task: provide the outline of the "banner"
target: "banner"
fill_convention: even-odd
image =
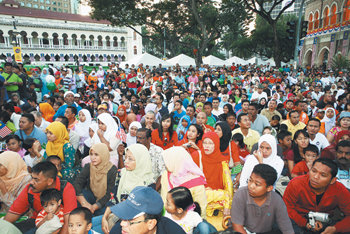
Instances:
[[[345,31],[343,35],[343,39],[342,50],[342,55],[345,56],[346,56],[347,51],[348,47],[348,41],[349,35],[349,31]]]
[[[297,65],[302,66],[303,60],[304,46],[304,40],[300,40],[300,44],[299,59],[299,64]]]
[[[314,64],[317,52],[317,43],[318,39],[319,38],[315,37],[313,42],[312,51],[311,66],[311,68]]]
[[[332,34],[331,36],[331,40],[330,44],[328,57],[327,60],[328,58],[327,66],[328,70],[331,66],[332,58],[333,58],[335,51],[336,34]]]
[[[13,47],[14,53],[14,58],[16,63],[21,63],[23,62],[22,58],[21,47]]]

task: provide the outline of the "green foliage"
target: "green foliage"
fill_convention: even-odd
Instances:
[[[339,55],[334,56],[332,60],[332,64],[331,65],[333,70],[342,71],[348,71],[350,68],[350,60],[346,57],[339,54]]]

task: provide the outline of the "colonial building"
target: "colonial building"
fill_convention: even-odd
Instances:
[[[128,60],[142,53],[142,38],[131,29],[124,27],[112,27],[108,21],[97,21],[88,16],[84,16],[76,14],[63,13],[23,7],[15,1],[11,0],[0,3],[0,59],[5,60],[11,60],[13,57],[13,46],[16,44],[21,47],[24,61],[28,62],[41,61],[43,62],[48,61],[73,62],[77,61],[84,62],[111,62]],[[139,31],[141,27],[136,27]]]
[[[17,1],[22,7],[33,8],[58,12],[70,13],[77,14],[78,12],[79,4],[79,0],[17,0]],[[0,0],[0,3],[5,1],[4,0]]]
[[[306,66],[322,66],[326,68],[330,68],[334,57],[340,54],[349,58],[349,42],[350,20],[350,0],[306,0],[305,19],[309,21],[308,32],[307,36],[301,40],[301,48],[299,56],[299,65]]]

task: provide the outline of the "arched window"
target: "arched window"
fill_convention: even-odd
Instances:
[[[323,12],[323,27],[329,26],[329,9],[330,8],[326,7]]]
[[[137,55],[137,46],[134,46],[134,55]]]
[[[314,24],[313,19],[313,14],[311,13],[310,12],[309,19],[308,31],[312,31],[313,29],[313,22]]]
[[[314,17],[314,29],[318,29],[319,25],[319,13],[320,12],[316,11]]]
[[[350,0],[347,0],[345,6],[344,4],[343,13],[343,21],[348,21],[350,18],[350,11],[349,6],[350,8]]]
[[[337,8],[336,4],[333,4],[332,8],[331,9],[331,16],[330,25],[333,25],[337,23]]]

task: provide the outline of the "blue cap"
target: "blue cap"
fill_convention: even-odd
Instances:
[[[110,207],[112,213],[118,217],[123,220],[131,220],[143,213],[154,215],[162,213],[163,206],[164,204],[161,197],[158,192],[149,187],[139,186],[133,189],[126,200],[114,206]]]
[[[350,118],[350,112],[343,111],[343,113],[342,111],[339,117],[339,121],[340,120],[343,118]]]

